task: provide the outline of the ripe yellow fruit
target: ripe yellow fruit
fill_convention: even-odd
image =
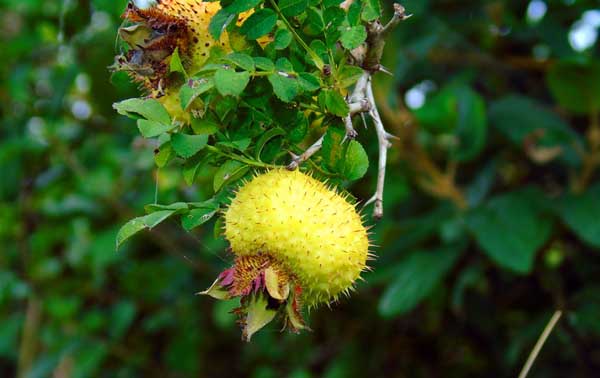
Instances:
[[[238,310],[244,329],[244,339],[249,339],[251,335],[272,319],[277,312],[282,312],[285,324],[294,332],[306,327],[301,315],[301,305],[313,307],[335,301],[341,293],[349,293],[362,271],[367,269],[366,263],[369,257],[369,243],[367,230],[354,206],[338,193],[319,181],[297,170],[275,169],[258,175],[240,188],[225,213],[225,226],[224,233],[236,258],[234,266],[222,273],[211,287],[203,293],[221,299],[242,296],[242,307]]]
[[[250,256],[264,253],[270,255],[294,273],[303,289],[303,301],[310,306],[328,302],[350,288],[365,268],[368,255],[369,243],[367,232],[356,209],[341,196],[321,182],[297,170],[293,171],[278,169],[258,176],[240,189],[225,214],[225,236],[230,243],[231,249],[236,256]]]

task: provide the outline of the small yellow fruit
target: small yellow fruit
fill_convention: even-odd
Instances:
[[[220,299],[242,296],[242,306],[238,311],[243,328],[243,338],[249,340],[251,335],[271,320],[277,312],[281,312],[286,326],[294,332],[306,328],[301,315],[301,305],[313,307],[335,301],[342,292],[347,294],[366,267],[369,254],[369,243],[367,231],[356,209],[343,197],[323,183],[299,171],[276,169],[258,175],[241,187],[225,213],[225,236],[230,243],[232,253],[236,256],[235,265],[221,274],[210,288],[202,293]]]

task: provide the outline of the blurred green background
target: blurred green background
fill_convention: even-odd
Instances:
[[[207,286],[229,260],[224,239],[215,239],[211,224],[187,234],[175,221],[140,234],[115,253],[115,236],[118,228],[158,196],[159,204],[194,199],[213,187],[201,175],[192,187],[184,185],[178,169],[154,169],[153,146],[140,137],[133,121],[116,114],[111,103],[139,94],[124,74],[111,75],[107,69],[117,52],[116,33],[126,0],[0,0],[0,377],[255,377],[515,377],[554,310],[565,312],[534,365],[529,377],[597,377],[600,370],[600,69],[599,49],[600,7],[594,0],[477,1],[473,0],[408,0],[401,2],[414,16],[400,25],[388,41],[385,63],[395,76],[378,75],[376,92],[386,127],[401,138],[390,152],[384,219],[375,225],[373,238],[379,258],[351,298],[309,314],[310,333],[291,335],[271,326],[244,344],[230,311],[235,305],[192,295]],[[360,141],[367,147],[373,163],[368,175],[351,189],[361,199],[368,199],[375,184],[377,147],[372,131],[361,131]]]

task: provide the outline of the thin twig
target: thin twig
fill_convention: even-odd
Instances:
[[[378,174],[377,183],[375,194],[365,203],[365,207],[369,204],[374,203],[373,217],[376,219],[381,219],[383,215],[383,196],[385,181],[385,173],[387,162],[387,149],[391,147],[390,139],[393,137],[391,134],[387,133],[385,129],[375,103],[371,82],[369,81],[366,92],[368,101],[371,103],[371,107],[370,114],[373,120],[378,139],[379,147]]]
[[[525,378],[527,375],[533,363],[537,357],[542,347],[550,334],[562,315],[562,311],[558,310],[554,312],[552,317],[546,326],[528,357],[525,364],[522,369],[518,377],[519,378]]]
[[[313,155],[321,149],[323,140],[325,135],[322,135],[318,140],[305,151],[300,155],[292,154],[292,161],[288,164],[287,169],[290,170],[295,170],[301,164],[307,160]]]

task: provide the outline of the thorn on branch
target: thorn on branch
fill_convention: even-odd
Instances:
[[[291,153],[292,161],[288,164],[287,169],[292,171],[298,168],[300,164],[301,164],[307,160],[313,155],[321,149],[324,137],[323,134],[318,140],[305,151],[300,155],[298,155]]]

